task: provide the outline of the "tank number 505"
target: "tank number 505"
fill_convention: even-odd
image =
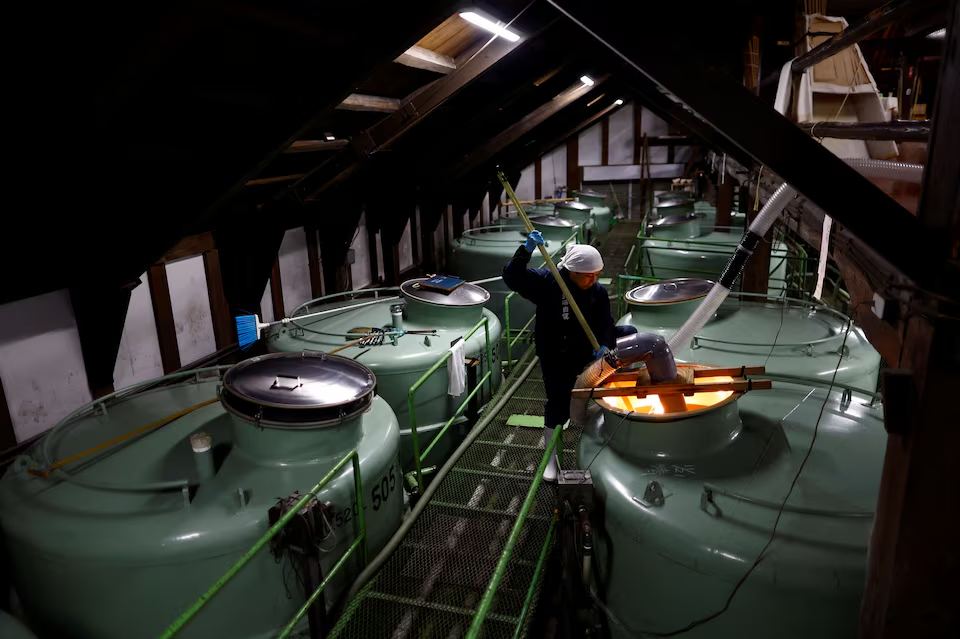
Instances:
[[[398,464],[395,463],[390,469],[387,475],[384,476],[378,484],[374,485],[371,493],[371,497],[374,511],[376,511],[390,498],[391,494],[395,492],[400,482],[398,478],[400,471]]]

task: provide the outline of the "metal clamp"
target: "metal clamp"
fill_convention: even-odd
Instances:
[[[663,505],[665,501],[665,497],[661,485],[656,481],[651,481],[646,488],[642,499],[634,496],[632,500],[647,508],[657,507]]]

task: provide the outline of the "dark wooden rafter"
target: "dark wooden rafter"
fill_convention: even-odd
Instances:
[[[451,179],[456,180],[486,164],[504,149],[562,110],[596,90],[608,79],[608,74],[595,79],[594,86],[588,86],[578,83],[569,87],[515,123],[469,154],[459,163],[450,169],[449,175]]]
[[[164,374],[168,374],[178,370],[181,366],[177,336],[165,264],[155,264],[148,269],[147,273],[162,364]]]
[[[468,54],[464,63],[454,71],[433,84],[426,90],[417,94],[397,110],[373,126],[352,138],[352,149],[343,151],[334,158],[316,167],[291,188],[302,199],[312,198],[353,174],[366,159],[389,148],[397,140],[402,137],[427,116],[445,103],[462,89],[523,43],[510,43],[501,37],[474,47]]]
[[[105,287],[91,286],[70,288],[70,295],[78,331],[82,355],[88,383],[92,396],[96,398],[114,392],[113,375],[126,318],[132,289],[140,283],[138,279],[123,287]]]
[[[237,342],[236,328],[224,290],[219,254],[218,249],[212,249],[203,254],[204,269],[216,346],[218,350],[223,349]]]
[[[710,56],[693,54],[686,40],[681,44],[672,33],[653,31],[644,38],[633,38],[620,27],[638,8],[620,0],[605,5],[602,11],[586,0],[548,0],[558,9],[590,32],[634,69],[635,74],[656,82],[695,112],[723,141],[723,148],[737,149],[740,155],[747,154],[779,175],[807,197],[864,239],[890,262],[921,282],[929,272],[928,260],[931,252],[920,247],[943,245],[945,238],[931,237],[923,232],[916,218],[828,150],[820,145],[725,73],[722,68],[714,68]],[[668,23],[675,17],[676,6],[671,5],[642,6],[646,19]],[[708,23],[720,8],[714,7],[697,16],[699,22],[691,24],[691,34],[706,33]],[[843,189],[833,188],[837,180],[845,185]],[[824,180],[822,175],[830,175],[832,180]],[[892,228],[899,230],[896,234],[887,232]]]
[[[609,138],[610,134],[609,129],[609,119],[604,117],[601,121],[601,165],[607,166],[609,162]]]
[[[3,387],[1,379],[0,381],[0,451],[6,450],[16,445],[17,441],[16,434]]]
[[[308,259],[308,265],[311,287],[311,296],[315,299],[323,296],[322,266],[320,253],[318,243],[318,230],[316,226],[312,224],[306,224],[304,229]]]
[[[271,296],[275,320],[285,317],[286,313],[284,302],[282,287],[282,282],[279,261],[275,256],[270,274]]]

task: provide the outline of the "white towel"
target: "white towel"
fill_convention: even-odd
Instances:
[[[448,394],[455,397],[463,394],[466,388],[465,340],[460,339],[450,348],[451,356],[447,362],[448,374]]]

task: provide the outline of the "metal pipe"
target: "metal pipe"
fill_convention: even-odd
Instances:
[[[929,121],[920,122],[897,120],[887,122],[858,122],[854,123],[840,122],[807,122],[797,124],[800,128],[815,138],[823,138],[869,140],[916,141],[926,142],[929,138],[931,125]]]
[[[792,73],[798,74],[822,61],[839,53],[870,35],[901,19],[907,15],[929,4],[933,4],[935,0],[893,0],[868,13],[862,21],[847,28],[794,60],[791,69]]]
[[[533,357],[525,369],[494,405],[487,408],[482,419],[474,427],[437,473],[434,479],[422,493],[420,499],[400,526],[378,555],[374,557],[350,588],[346,600],[352,600],[360,590],[399,546],[429,502],[444,478],[456,464],[466,451],[494,419],[533,370],[539,361],[537,357]]]
[[[506,572],[508,563],[530,510],[535,500],[537,491],[542,480],[544,471],[557,444],[561,437],[563,431],[563,427],[554,429],[554,434],[546,445],[544,454],[537,469],[534,473],[531,485],[491,579],[478,606],[465,639],[477,639],[480,635],[481,628],[492,603],[497,590]]]
[[[339,474],[349,460],[353,465],[358,511],[357,519],[358,539],[363,539],[362,558],[366,562],[366,529],[363,511],[359,459],[357,451],[353,449],[289,510],[246,552],[195,602],[182,614],[160,635],[159,639],[169,639],[175,636],[215,595],[219,593],[254,556],[293,518],[317,495],[322,488]],[[356,544],[346,552],[350,553]]]

